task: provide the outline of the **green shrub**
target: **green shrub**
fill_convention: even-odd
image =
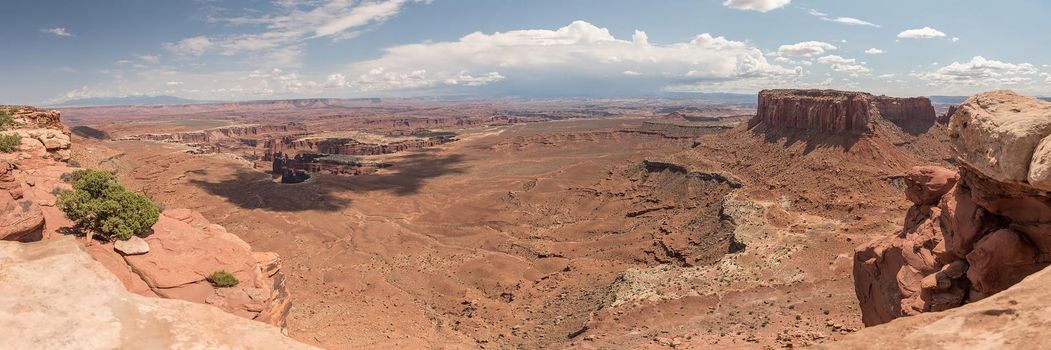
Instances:
[[[0,152],[7,153],[13,152],[18,149],[21,143],[21,137],[16,134],[6,134],[4,135],[0,135]]]
[[[0,128],[9,125],[13,125],[17,124],[13,117],[14,113],[17,112],[17,109],[12,109],[4,108],[0,110]]]
[[[137,234],[147,232],[159,218],[159,209],[147,196],[127,191],[117,182],[114,175],[105,171],[88,169],[75,171],[69,174],[68,178],[73,184],[74,190],[61,193],[56,203],[66,216],[80,227],[101,233],[112,239],[126,240]]]
[[[239,282],[237,278],[231,274],[225,271],[219,270],[221,271],[214,271],[211,275],[207,277],[207,280],[217,287],[223,288],[236,286]]]

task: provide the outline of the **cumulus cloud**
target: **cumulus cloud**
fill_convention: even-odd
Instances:
[[[533,29],[491,33],[476,32],[450,42],[428,42],[391,47],[379,58],[350,65],[342,74],[348,78],[344,85],[362,91],[426,88],[448,85],[478,86],[507,81],[519,84],[546,84],[550,88],[580,89],[569,84],[551,84],[557,81],[608,81],[624,75],[646,77],[652,85],[663,85],[715,80],[734,80],[773,76],[799,76],[801,68],[788,68],[768,62],[760,50],[746,43],[706,34],[699,34],[690,41],[663,45],[649,43],[645,33],[637,30],[630,41],[616,38],[608,30],[583,21],[576,21],[557,30]]]
[[[873,55],[877,55],[882,54],[885,52],[883,50],[876,48],[870,48],[865,51],[866,54]]]
[[[993,86],[1014,85],[1033,81],[1034,76],[1040,74],[1035,65],[1028,63],[1011,63],[988,59],[981,56],[976,56],[967,62],[955,62],[931,72],[914,74],[920,78],[926,80],[933,85],[948,84],[972,86]]]
[[[790,4],[791,0],[724,0],[723,5],[730,8],[741,10],[748,10],[762,12],[763,13],[786,6]]]
[[[835,45],[826,42],[814,41],[808,41],[787,45],[781,45],[778,49],[778,54],[785,56],[797,56],[810,57],[824,54],[826,51],[838,49]]]
[[[928,27],[917,29],[911,29],[903,31],[897,35],[898,38],[903,39],[929,39],[945,37],[946,34],[938,30]]]
[[[853,76],[864,75],[871,72],[870,68],[865,67],[864,62],[857,62],[857,60],[853,58],[846,58],[836,55],[827,55],[829,56],[824,56],[818,59],[818,63],[830,65],[830,69],[837,72],[847,73]]]
[[[57,27],[53,28],[46,28],[41,30],[42,32],[50,34],[61,37],[71,37],[74,35],[73,34],[63,27]]]

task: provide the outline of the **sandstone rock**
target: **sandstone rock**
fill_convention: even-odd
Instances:
[[[968,278],[972,283],[975,290],[987,295],[1001,291],[1018,282],[1030,274],[1043,268],[1046,264],[1038,264],[1036,249],[1024,241],[1019,233],[1010,229],[1000,229],[985,236],[975,244],[974,250],[967,254],[967,260],[970,266],[967,272]]]
[[[58,349],[79,348],[102,349],[313,349],[309,346],[283,336],[278,328],[230,315],[214,307],[177,300],[144,297],[129,293],[113,275],[84,251],[83,247],[69,237],[29,244],[0,242],[0,276],[5,280],[0,285],[0,335],[4,340],[4,349]]]
[[[985,209],[977,205],[971,197],[970,189],[964,185],[958,185],[940,199],[939,206],[942,213],[940,221],[944,231],[944,237],[945,249],[959,258],[964,258],[973,248],[975,242],[991,229],[991,222],[995,220]]]
[[[749,124],[754,125],[760,123],[775,126],[818,131],[835,132],[865,133],[871,130],[871,123],[878,118],[883,118],[910,130],[935,123],[936,113],[929,99],[923,98],[900,99],[857,92],[826,90],[764,90],[759,93],[758,110],[756,117]]]
[[[1000,182],[1041,184],[1041,189],[1051,190],[1048,183],[1051,179],[1044,162],[1046,155],[1041,155],[1041,163],[1037,165],[1036,178],[1029,179],[1031,164],[1034,158],[1034,152],[1043,139],[1051,134],[1051,103],[1028,97],[1018,95],[1010,91],[994,91],[973,96],[960,105],[950,121],[949,127],[950,137],[961,158],[968,164],[983,174]]]
[[[125,255],[139,255],[148,253],[150,250],[149,244],[143,239],[137,236],[133,236],[127,240],[119,240],[114,243],[114,249]]]
[[[42,236],[42,229],[44,225],[44,216],[39,206],[35,203],[24,198],[22,189],[14,174],[14,167],[6,161],[0,161],[0,240],[29,241],[39,240]]]
[[[918,166],[913,168],[906,174],[906,178],[908,186],[906,190],[906,197],[912,202],[919,205],[932,205],[938,203],[939,199],[951,189],[954,187],[959,177],[957,173],[945,168],[934,166]]]
[[[1051,269],[1044,269],[1026,278],[1021,282],[1004,291],[979,301],[942,312],[925,314],[898,319],[886,324],[867,328],[846,337],[837,342],[815,346],[814,349],[908,349],[912,350],[955,349],[1048,349],[1044,333],[1047,324],[1051,324],[1051,308],[1047,308],[1047,286],[1051,284]]]

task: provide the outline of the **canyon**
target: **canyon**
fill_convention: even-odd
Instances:
[[[1039,283],[1046,279],[1047,182],[1049,104],[1005,91],[971,97],[942,121],[927,98],[898,98],[829,90],[764,90],[754,104],[684,100],[484,101],[345,100],[327,99],[159,106],[64,108],[61,113],[74,132],[59,122],[59,113],[22,107],[28,127],[11,131],[32,140],[0,162],[3,239],[30,243],[1,243],[3,269],[27,276],[42,269],[37,259],[57,260],[103,292],[90,300],[121,300],[112,310],[162,308],[177,316],[162,327],[186,333],[182,322],[225,323],[249,333],[243,347],[404,348],[471,348],[676,349],[825,347],[829,348],[942,347],[977,344],[978,339],[922,336],[937,322],[961,322],[1018,340],[1017,326],[1033,325],[1046,316],[1022,307],[1038,304]],[[165,206],[142,255],[121,254],[113,244],[70,235],[71,223],[55,207],[53,193],[69,187],[61,175],[82,167],[111,171],[129,188]],[[65,289],[47,290],[21,282],[6,287],[34,310],[52,297],[75,306],[90,301]],[[235,288],[215,288],[204,275],[222,267],[243,282]],[[203,344],[229,344],[232,340],[210,327],[193,331]],[[156,316],[121,311],[105,321],[123,324]],[[0,323],[29,322],[10,309],[0,312]],[[97,341],[132,340],[95,331]]]

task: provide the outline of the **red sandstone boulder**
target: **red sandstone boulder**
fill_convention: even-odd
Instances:
[[[23,241],[35,241],[41,238],[44,221],[44,216],[37,204],[24,198],[20,183],[14,177],[14,168],[10,163],[0,160],[0,240]]]
[[[957,173],[945,168],[934,166],[917,166],[909,170],[906,175],[907,184],[906,195],[907,199],[916,204],[921,205],[932,205],[937,204],[941,197],[951,190],[960,177]]]
[[[1010,229],[1000,229],[985,236],[975,244],[974,249],[967,256],[967,260],[970,266],[967,272],[968,279],[972,282],[974,290],[984,295],[990,295],[1003,290],[1017,283],[1027,276],[1042,269],[1048,264],[1038,263],[1036,249],[1024,241],[1020,233]]]

